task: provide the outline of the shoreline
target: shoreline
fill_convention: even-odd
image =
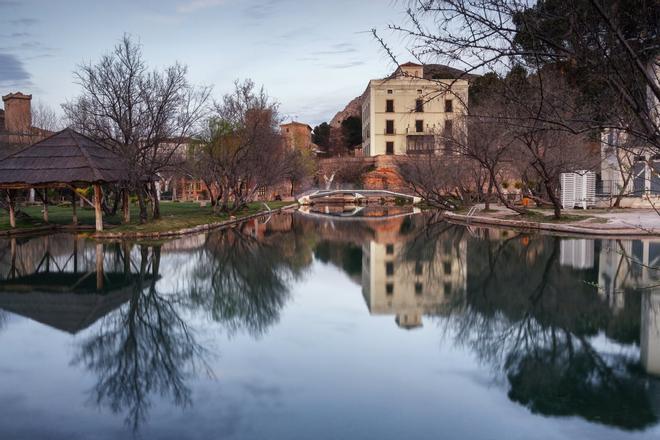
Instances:
[[[62,232],[67,233],[88,233],[91,238],[102,240],[145,239],[151,239],[170,238],[194,234],[230,226],[247,221],[251,219],[290,210],[298,207],[298,203],[293,203],[288,205],[273,209],[269,211],[265,209],[255,213],[244,216],[239,216],[225,220],[211,223],[206,223],[191,227],[166,231],[142,232],[112,232],[112,228],[99,232],[95,232],[94,226],[85,225],[79,226],[54,224],[14,230],[6,230],[0,231],[0,237],[10,238],[11,237],[25,237],[56,233]]]
[[[447,211],[440,211],[441,217],[450,223],[466,226],[478,226],[512,230],[523,232],[537,232],[571,237],[608,238],[639,238],[660,237],[660,228],[654,229],[633,226],[627,227],[608,227],[602,224],[597,224],[590,225],[584,222],[552,223],[510,219],[479,215],[470,216]],[[101,240],[146,239],[158,239],[180,237],[233,226],[252,219],[299,208],[299,204],[295,202],[269,211],[264,210],[251,214],[211,223],[206,223],[191,227],[164,231],[142,232],[115,232],[111,229],[101,232],[95,232],[93,226],[85,225],[75,227],[71,225],[47,225],[26,229],[0,231],[0,237],[21,237],[41,235],[61,232],[88,234],[90,238]]]
[[[265,210],[252,214],[244,216],[232,218],[223,221],[198,225],[193,227],[169,231],[145,232],[116,232],[106,231],[92,234],[90,237],[101,240],[134,239],[153,239],[170,238],[200,233],[208,231],[232,226],[256,218],[271,214],[275,214],[293,209],[299,206],[296,202],[270,211]]]
[[[632,226],[627,228],[615,227],[603,227],[602,224],[596,227],[585,226],[585,224],[569,223],[550,223],[508,219],[477,215],[469,216],[448,211],[442,211],[441,216],[451,223],[464,225],[466,226],[475,225],[535,232],[549,232],[555,235],[560,235],[576,237],[607,238],[618,237],[639,238],[660,237],[660,229],[647,229]]]

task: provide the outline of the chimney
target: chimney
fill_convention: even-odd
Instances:
[[[423,71],[424,69],[422,65],[410,62],[400,65],[399,74],[405,76],[413,78],[423,78]]]
[[[6,131],[17,134],[25,134],[30,133],[32,125],[31,104],[32,95],[26,95],[20,92],[11,93],[2,97],[5,112],[4,117],[4,123]]]

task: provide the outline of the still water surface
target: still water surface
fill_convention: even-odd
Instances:
[[[253,221],[238,228],[156,244],[122,243],[102,244],[68,235],[0,241],[0,437],[4,439],[109,439],[138,437],[148,439],[574,439],[657,439],[660,435],[660,289],[653,287],[660,282],[660,241],[580,240],[453,226],[422,215],[397,216],[385,218],[363,216],[359,221],[302,212]]]

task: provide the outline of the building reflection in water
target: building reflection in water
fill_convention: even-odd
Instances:
[[[103,244],[87,245],[85,240],[73,235],[60,234],[51,236],[20,240],[14,238],[7,241],[0,259],[0,267],[3,277],[0,281],[0,309],[26,317],[59,330],[75,334],[85,329],[129,300],[135,284],[140,282],[130,268],[129,260],[119,247],[106,255]]]
[[[595,244],[593,240],[581,239],[561,239],[560,246],[560,265],[579,269],[589,269],[594,267],[594,250]]]
[[[374,315],[394,315],[398,326],[405,329],[414,329],[422,326],[422,317],[426,314],[441,315],[443,307],[456,304],[464,293],[467,274],[466,262],[467,252],[467,243],[465,239],[456,237],[457,228],[450,227],[441,237],[434,237],[430,241],[427,230],[420,236],[416,231],[406,234],[401,232],[412,219],[408,218],[378,223],[374,225],[375,237],[362,245],[362,291],[370,313]]]
[[[598,263],[599,270],[598,285],[599,291],[603,299],[609,303],[614,313],[619,313],[626,308],[626,300],[630,298],[630,292],[634,292],[641,297],[640,336],[639,342],[641,364],[647,373],[660,377],[660,240],[602,240]]]

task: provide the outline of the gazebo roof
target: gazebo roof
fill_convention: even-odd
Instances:
[[[0,187],[47,185],[61,183],[71,184],[80,183],[109,183],[127,180],[127,171],[123,163],[122,158],[102,145],[83,135],[71,129],[67,128],[43,140],[0,159]]]

